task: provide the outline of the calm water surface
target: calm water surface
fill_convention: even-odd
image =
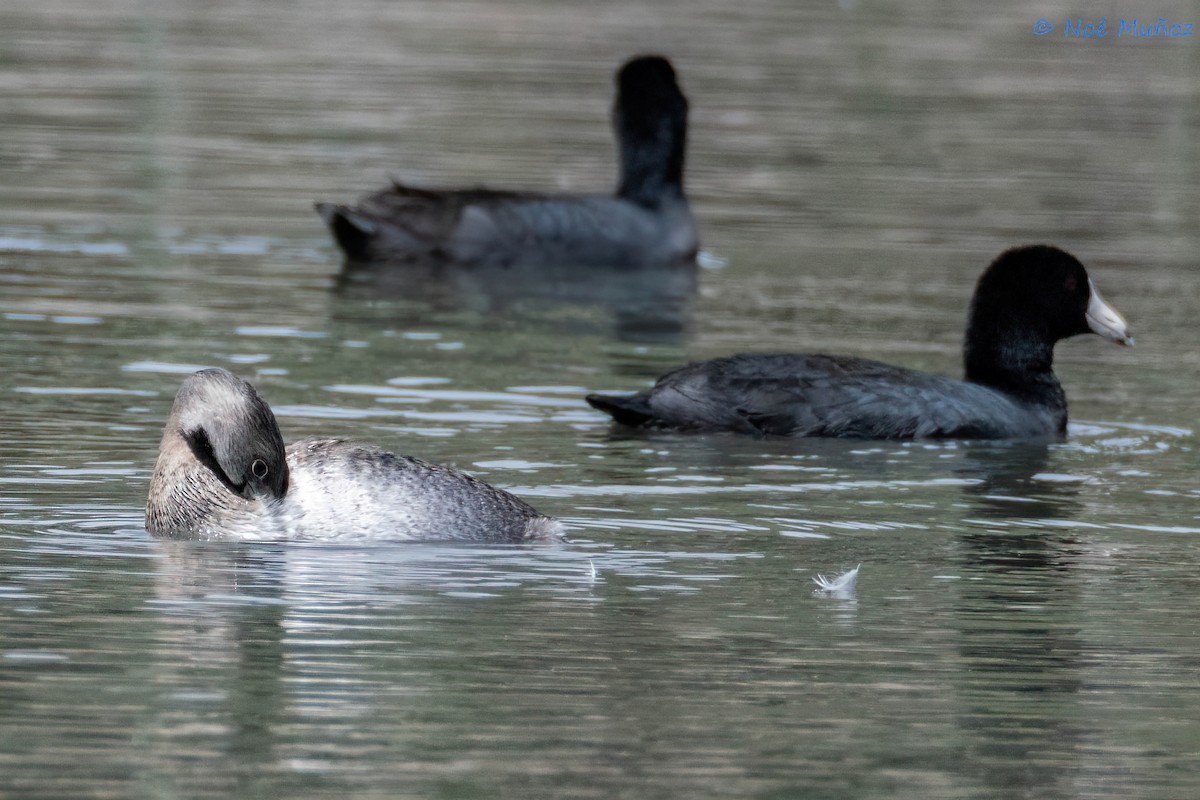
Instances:
[[[1196,323],[1200,299],[1200,47],[1195,40],[1067,40],[1060,6],[1018,2],[999,9],[929,2],[757,3],[285,3],[9,0],[0,9],[0,398],[0,797],[330,797],[1192,798],[1200,795],[1200,579]],[[1086,336],[1058,347],[1059,371],[1072,402],[1073,424],[1064,444],[793,442],[618,432],[580,400],[587,390],[634,390],[681,361],[747,349],[837,350],[955,374],[966,302],[977,274],[1004,247],[1040,240],[1075,251],[1139,338],[1131,351]],[[343,435],[472,470],[570,523],[571,543],[535,548],[157,543],[143,530],[141,508],[163,421],[182,375],[222,364],[256,381],[288,437]],[[339,281],[339,260],[310,202],[349,199],[393,176],[429,183],[602,190],[612,186],[611,71],[632,52],[668,53],[693,104],[688,186],[706,245],[726,266],[683,275],[595,282],[576,276]],[[811,578],[860,565],[856,592],[819,594]],[[1197,7],[1166,2],[1153,14],[1193,22]],[[1032,35],[1038,17],[1057,22],[1052,35]]]

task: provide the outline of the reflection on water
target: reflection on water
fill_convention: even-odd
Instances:
[[[962,476],[978,477],[977,481],[964,486],[964,492],[974,500],[980,512],[998,519],[1069,519],[1083,510],[1083,505],[1073,499],[1079,493],[1076,484],[1087,479],[1078,477],[1051,475],[1046,472],[1052,458],[1052,445],[1045,442],[1014,442],[992,444],[973,448],[958,471]]]
[[[619,339],[631,341],[677,340],[684,332],[697,284],[696,266],[692,263],[645,269],[634,272],[611,270],[582,270],[574,267],[554,268],[527,268],[515,267],[462,269],[434,266],[387,264],[362,267],[348,263],[337,284],[341,293],[351,304],[365,300],[399,299],[437,310],[468,310],[483,321],[515,317],[528,319],[530,325],[544,324],[546,317],[560,319],[577,307],[598,310],[611,317],[612,330]]]
[[[1077,778],[1061,765],[1083,763],[1086,735],[1084,652],[1087,648],[1073,623],[1065,622],[1078,614],[1079,593],[1075,588],[1078,545],[1072,536],[1044,530],[1037,533],[1007,533],[965,536],[963,540],[963,587],[958,610],[959,653],[963,668],[955,680],[961,706],[957,719],[965,741],[972,743],[964,755],[973,777],[982,785],[996,788],[996,797],[1069,796]]]
[[[0,5],[0,71],[6,94],[0,236],[0,670],[0,793],[17,797],[890,797],[1195,797],[1200,791],[1194,564],[1200,559],[1194,396],[1198,283],[1196,47],[1190,41],[1071,41],[1030,31],[1046,9],[1025,2],[987,9],[938,3],[721,4],[403,3],[162,3],[10,1]],[[840,352],[957,375],[965,305],[982,265],[1007,246],[1040,240],[1076,251],[1140,335],[1137,349],[1117,351],[1080,336],[1055,352],[1074,418],[1064,444],[807,442],[620,432],[580,400],[587,391],[637,388],[678,363],[745,350]],[[277,407],[286,439],[339,435],[470,470],[567,520],[572,541],[546,548],[243,547],[154,542],[141,526],[146,484],[179,375],[215,364],[251,378]],[[389,173],[422,183],[593,190],[611,180],[613,154],[607,119],[612,66],[635,52],[665,52],[683,73],[692,107],[687,188],[705,244],[729,260],[724,269],[640,275],[379,272],[346,274],[311,201],[354,194]],[[812,579],[862,564],[853,598],[818,593]]]

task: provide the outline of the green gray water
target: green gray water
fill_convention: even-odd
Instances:
[[[1200,310],[1200,44],[1195,40],[1068,40],[1057,7],[920,2],[764,3],[278,3],[7,0],[0,9],[0,398],[0,798],[331,797],[1193,798],[1200,794],[1200,662],[1195,318]],[[720,436],[620,435],[580,400],[586,390],[632,390],[681,361],[747,349],[838,350],[953,374],[971,283],[1000,249],[1039,240],[1077,253],[1139,339],[1131,351],[1085,336],[1058,347],[1059,371],[1072,402],[1073,424],[1065,444],[766,442]],[[613,68],[637,51],[671,55],[693,107],[688,183],[706,247],[729,263],[700,273],[697,294],[619,282],[526,286],[467,280],[434,286],[337,286],[338,260],[310,202],[349,199],[393,175],[428,183],[603,189],[614,183],[607,117]],[[570,523],[572,544],[543,548],[248,546],[154,542],[141,525],[141,507],[163,420],[181,376],[198,365],[224,365],[252,379],[279,415],[285,438],[338,434],[469,469]],[[862,565],[856,594],[815,595],[812,577]],[[1198,8],[1166,2],[1153,14],[1186,21]],[[1058,29],[1041,38],[1030,27],[1045,15]]]

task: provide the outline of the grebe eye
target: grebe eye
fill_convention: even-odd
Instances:
[[[251,464],[251,469],[254,476],[260,480],[266,477],[268,473],[268,467],[265,461],[261,459],[257,459]]]

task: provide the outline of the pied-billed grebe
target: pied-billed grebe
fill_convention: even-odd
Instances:
[[[457,470],[338,440],[300,441],[285,449],[273,411],[249,383],[224,369],[205,369],[186,378],[178,391],[160,445],[146,508],[146,527],[153,534],[170,538],[293,539],[430,539],[517,542],[557,538],[562,526],[515,496]]]

